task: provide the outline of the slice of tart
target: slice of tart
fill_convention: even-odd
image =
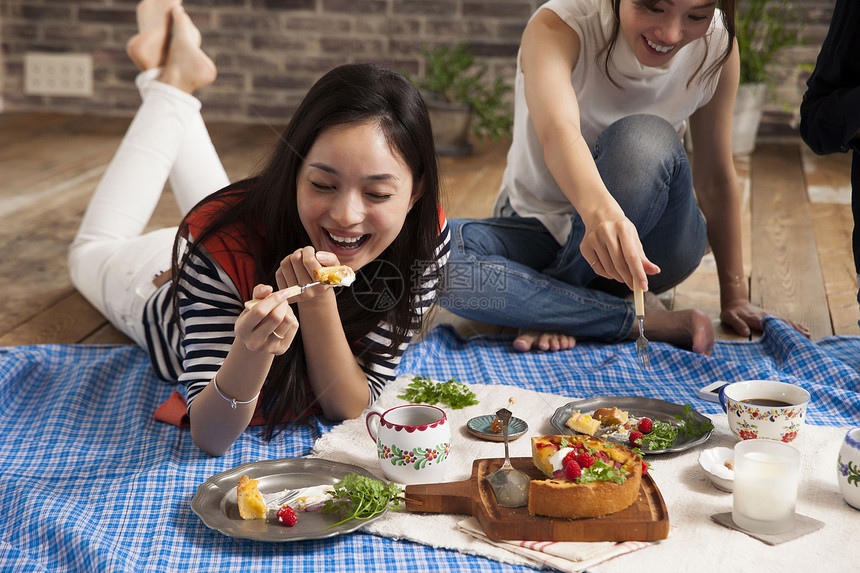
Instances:
[[[240,515],[244,520],[257,519],[264,519],[268,511],[268,508],[258,488],[258,481],[250,478],[246,475],[242,475],[239,480],[237,487],[237,499]]]
[[[574,431],[591,436],[599,429],[601,422],[595,419],[591,416],[587,414],[583,414],[579,411],[575,411],[565,423],[565,425]]]
[[[628,412],[621,410],[616,407],[611,408],[600,408],[594,411],[592,417],[600,421],[602,425],[609,426],[617,426],[626,423],[629,417]]]
[[[533,463],[548,479],[530,481],[528,507],[530,514],[554,517],[575,518],[597,517],[621,511],[634,503],[639,495],[643,465],[642,458],[626,447],[588,436],[558,436],[532,437]],[[577,463],[576,471],[568,471],[567,465]],[[570,474],[579,474],[571,479]]]
[[[334,285],[349,286],[355,281],[355,273],[353,269],[345,264],[340,266],[320,267],[314,269],[314,281],[327,285]]]

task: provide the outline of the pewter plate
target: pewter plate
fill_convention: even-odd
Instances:
[[[630,416],[641,417],[647,417],[680,427],[680,421],[674,417],[683,413],[683,406],[662,400],[642,397],[627,396],[603,396],[571,402],[557,409],[550,421],[553,427],[561,434],[576,434],[564,424],[574,412],[579,411],[584,414],[591,414],[599,408],[610,408],[615,407],[628,412]],[[658,454],[684,451],[703,443],[710,437],[712,430],[702,435],[688,438],[679,434],[671,448],[651,450],[643,446],[639,449],[645,454]],[[620,444],[629,445],[628,440],[608,435],[615,430],[601,428],[596,432],[595,436]],[[693,409],[693,419],[699,423],[710,422],[708,418]]]
[[[298,523],[292,527],[286,527],[273,518],[253,520],[243,520],[239,515],[236,490],[239,477],[244,474],[259,481],[258,489],[264,494],[272,494],[283,490],[322,485],[333,485],[351,473],[379,479],[365,469],[357,466],[319,459],[297,458],[285,458],[247,463],[215,475],[199,486],[191,502],[191,508],[207,526],[231,537],[276,542],[289,542],[302,540],[327,538],[354,531],[381,517],[385,512],[367,520],[352,520],[332,528],[327,528],[341,520],[337,514],[324,514],[320,511],[298,512]]]

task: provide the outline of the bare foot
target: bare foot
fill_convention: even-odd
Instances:
[[[576,343],[575,337],[558,333],[550,332],[542,332],[534,330],[521,330],[513,343],[514,349],[521,352],[526,352],[534,349],[551,352],[573,348]]]
[[[138,33],[130,38],[126,46],[126,51],[132,61],[143,71],[164,65],[167,54],[168,39],[170,30],[170,13],[173,8],[180,5],[181,0],[142,0],[137,6],[136,10]]]
[[[168,56],[159,80],[189,93],[212,83],[218,74],[214,62],[201,50],[201,34],[189,17],[182,6],[175,6],[171,12],[172,22],[172,34],[168,49]]]
[[[655,294],[645,292],[645,334],[649,341],[667,342],[673,345],[704,355],[710,355],[714,345],[714,335],[713,326],[709,317],[700,311],[693,309],[677,311],[670,311],[665,308]],[[638,324],[634,324],[628,339],[633,340],[639,336]]]

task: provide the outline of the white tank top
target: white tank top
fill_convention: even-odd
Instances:
[[[606,75],[602,58],[598,57],[612,30],[613,14],[608,0],[551,0],[538,9],[550,9],[578,34],[581,46],[578,60],[572,74],[571,81],[579,103],[582,135],[591,150],[599,135],[615,121],[633,114],[651,114],[665,119],[681,133],[686,119],[711,99],[715,91],[719,74],[707,81],[701,72],[687,87],[688,82],[696,69],[706,70],[721,57],[728,38],[719,10],[715,15],[708,32],[705,36],[681,48],[664,67],[647,67],[640,64],[623,34],[619,33],[609,64],[611,77],[620,88],[613,84]],[[507,157],[507,166],[494,212],[497,216],[507,200],[516,212],[523,217],[534,217],[541,221],[560,244],[564,244],[570,232],[573,207],[556,183],[544,162],[542,149],[531,121],[524,94],[524,78],[518,56],[515,89],[515,109],[512,144]]]

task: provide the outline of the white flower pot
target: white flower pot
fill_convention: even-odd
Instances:
[[[747,155],[752,153],[755,149],[757,134],[761,120],[766,92],[766,86],[763,82],[753,84],[740,84],[738,91],[734,109],[732,141],[734,155]]]

